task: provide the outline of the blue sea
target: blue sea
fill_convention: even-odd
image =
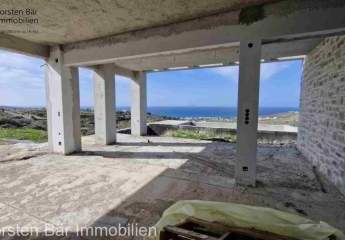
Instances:
[[[237,108],[233,107],[148,107],[147,111],[155,115],[164,116],[183,118],[231,118],[236,117],[237,113]],[[290,107],[260,107],[259,110],[259,116],[266,116],[274,114],[284,113],[291,112],[298,112],[299,110],[298,108]],[[124,111],[129,111],[129,107],[118,107],[117,110]]]

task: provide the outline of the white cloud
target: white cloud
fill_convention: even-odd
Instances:
[[[25,106],[36,105],[45,105],[44,73],[44,68],[40,66],[44,65],[44,61],[39,59],[5,51],[0,51],[0,105],[11,105],[16,106],[21,105]]]
[[[239,70],[238,66],[226,66],[228,67],[223,67],[211,68],[210,70],[215,73],[227,78],[230,78],[232,80],[237,80],[238,78]]]
[[[292,64],[289,62],[274,62],[272,63],[265,63],[261,64],[261,70],[260,79],[264,81],[269,79],[278,73],[287,68]]]
[[[278,73],[287,68],[290,66],[291,62],[275,62],[273,63],[265,63],[261,64],[260,78],[263,82],[264,81],[269,79]],[[227,78],[229,78],[232,80],[237,80],[239,75],[239,68],[234,66],[229,66],[227,67],[211,68],[210,70],[215,73]]]

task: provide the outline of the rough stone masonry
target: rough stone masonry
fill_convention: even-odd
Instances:
[[[323,174],[336,185],[341,192],[345,195],[345,95],[345,36],[328,38],[322,41],[305,59],[301,92],[300,119],[299,123],[298,148],[320,171]]]

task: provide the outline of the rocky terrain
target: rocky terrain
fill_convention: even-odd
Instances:
[[[14,108],[2,107],[0,110],[0,128],[28,128],[40,130],[46,130],[47,125],[46,118],[46,110],[43,108]],[[82,135],[89,135],[94,134],[94,115],[92,110],[88,109],[83,109],[81,112],[81,129]],[[121,129],[130,127],[130,112],[126,111],[117,111],[117,128]],[[157,116],[147,113],[148,122],[164,120],[173,118],[167,117]]]
[[[43,108],[24,108],[0,107],[0,144],[5,143],[9,140],[27,140],[35,142],[45,142],[47,139],[47,134],[46,129],[47,125],[46,118],[46,110]],[[298,126],[298,112],[290,112],[288,113],[284,113],[261,117],[259,119],[259,123],[264,124],[277,125],[285,124],[293,126]],[[94,134],[94,115],[93,110],[85,108],[81,110],[81,132],[83,136]],[[131,115],[129,111],[117,111],[117,129],[124,129],[130,127],[130,123]],[[152,122],[170,119],[178,120],[178,118],[159,116],[148,113],[147,116],[148,122]],[[219,120],[221,122],[236,122],[236,118]],[[203,119],[193,119],[193,121],[203,121]]]

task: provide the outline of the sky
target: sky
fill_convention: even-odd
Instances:
[[[225,107],[229,106],[233,107],[237,105],[238,75],[238,66],[225,67],[148,73],[147,78],[147,88],[148,106],[210,106]],[[45,105],[44,61],[39,59],[5,51],[0,50],[0,106],[40,107]],[[260,107],[298,107],[299,103],[300,85],[303,61],[285,61],[283,62],[266,63],[261,64],[260,89]],[[92,71],[84,68],[80,68],[80,98],[82,107],[93,107],[93,92]],[[130,79],[116,75],[116,106],[130,106]]]

